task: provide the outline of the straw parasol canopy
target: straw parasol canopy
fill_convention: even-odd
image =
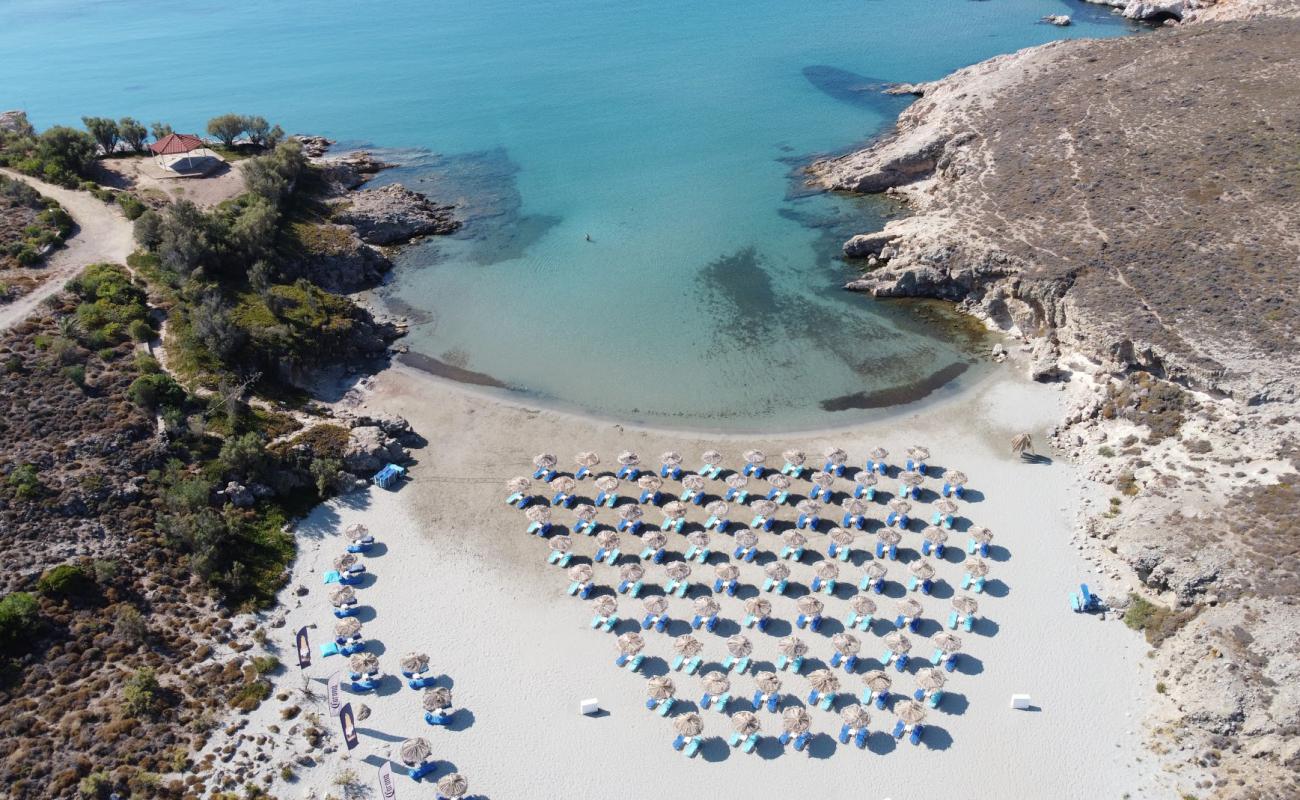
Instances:
[[[353,673],[364,674],[373,674],[378,672],[379,668],[377,656],[374,653],[364,652],[354,654],[349,658],[349,665],[350,669]]]
[[[930,525],[923,530],[922,535],[924,539],[934,545],[941,545],[947,542],[948,538],[948,533],[942,528],[938,526]]]
[[[771,616],[772,610],[772,605],[770,601],[765,598],[759,597],[745,599],[744,606],[746,613],[754,616],[758,618],[767,618]]]
[[[550,539],[550,545],[552,549],[561,553],[568,553],[572,548],[572,537],[565,535],[558,535]]]
[[[725,478],[725,482],[728,487],[733,489],[740,490],[744,489],[748,484],[749,477],[738,472],[730,474]]]
[[[849,529],[838,527],[830,529],[829,538],[837,545],[843,547],[848,547],[852,545],[856,537],[856,532],[850,528]]]
[[[432,753],[431,746],[426,739],[417,737],[403,741],[399,750],[400,760],[408,766],[419,765],[428,759]]]
[[[599,491],[609,493],[616,491],[620,487],[620,482],[618,478],[612,475],[603,475],[595,479],[594,484]]]
[[[638,454],[632,451],[622,451],[617,457],[617,462],[625,466],[633,466],[640,463],[640,458]]]
[[[850,497],[844,499],[841,504],[845,512],[852,516],[861,516],[865,514],[867,510],[867,505],[860,499]]]
[[[686,562],[677,561],[668,563],[665,567],[665,573],[671,580],[678,581],[684,581],[690,576],[692,569]]]
[[[835,650],[846,656],[850,656],[855,655],[861,651],[861,642],[856,636],[846,633],[837,633],[832,638],[832,645]]]
[[[348,638],[357,634],[361,631],[362,625],[360,621],[355,617],[350,616],[336,622],[334,627],[335,635],[341,638]]]
[[[509,492],[514,493],[521,493],[529,491],[531,487],[531,479],[522,476],[518,476],[507,481],[506,486]]]
[[[574,514],[577,519],[584,521],[592,521],[597,515],[597,509],[593,506],[589,504],[579,504],[574,509]]]
[[[691,658],[699,654],[703,648],[703,643],[692,634],[684,634],[673,639],[673,648],[674,652],[687,658]]]
[[[875,581],[884,577],[887,572],[887,569],[884,564],[878,561],[871,561],[864,568],[865,574],[870,580]]]
[[[606,550],[616,549],[619,546],[621,538],[618,532],[613,530],[605,530],[596,535],[596,540],[599,547]]]
[[[703,617],[710,617],[718,613],[721,607],[717,600],[711,595],[704,595],[695,599],[694,604],[695,613]]]
[[[666,504],[663,509],[664,515],[672,519],[678,519],[686,516],[688,509],[685,503],[678,500],[673,500]]]
[[[449,773],[438,780],[437,784],[437,789],[439,794],[452,800],[463,797],[468,792],[468,782],[460,773]]]
[[[368,529],[364,524],[358,523],[354,523],[346,528],[344,532],[350,540],[355,541],[362,539],[369,535]]]
[[[912,641],[900,632],[895,631],[886,635],[883,640],[887,647],[894,652],[898,654],[904,654],[909,652],[912,647]]]
[[[807,538],[800,532],[796,529],[791,529],[784,532],[781,536],[785,545],[795,548],[803,547],[807,542]]]
[[[340,607],[352,604],[356,602],[356,597],[354,589],[350,586],[341,586],[330,593],[330,601],[333,606]]]
[[[981,559],[975,558],[966,565],[966,571],[973,578],[978,578],[985,577],[989,571],[988,563]]]
[[[909,501],[900,498],[896,498],[889,501],[888,507],[891,512],[902,515],[906,515],[910,513],[912,505]]]
[[[764,463],[766,459],[765,454],[759,450],[750,450],[743,453],[743,458],[747,463],[755,465],[760,465]]]
[[[738,567],[734,564],[728,562],[722,563],[716,565],[714,570],[716,578],[725,582],[738,579],[740,572]]]
[[[917,578],[923,581],[932,579],[936,572],[933,564],[928,561],[922,560],[912,561],[908,566],[909,572]]]
[[[782,682],[775,672],[767,671],[758,673],[755,677],[755,682],[761,692],[765,694],[771,694],[779,692],[782,686]]]
[[[737,658],[743,658],[752,654],[753,646],[749,639],[743,635],[737,634],[728,638],[726,642],[726,648],[731,655]]]
[[[835,476],[829,472],[819,471],[811,474],[810,481],[824,489],[830,489],[834,484],[835,480]]]
[[[533,459],[533,464],[540,469],[544,469],[548,470],[554,468],[558,462],[555,455],[547,453],[543,453],[536,455]]]
[[[616,641],[617,646],[621,653],[630,656],[634,656],[643,650],[645,645],[643,637],[638,632],[627,632],[619,636]]]
[[[907,455],[909,459],[922,462],[926,460],[930,457],[930,451],[926,447],[914,445],[907,449]]]
[[[964,472],[953,470],[944,474],[944,478],[945,482],[954,487],[963,486],[968,482],[968,477]]]
[[[664,482],[662,478],[655,474],[651,473],[647,473],[638,477],[637,484],[642,489],[651,492],[658,492],[662,487]]]
[[[647,682],[647,690],[648,696],[656,700],[665,700],[675,695],[675,685],[671,678],[664,676],[656,676],[650,678]]]
[[[792,483],[789,477],[780,473],[774,473],[766,477],[767,481],[771,486],[780,491],[784,491],[790,488]]]
[[[801,638],[792,635],[784,637],[778,641],[777,648],[780,653],[788,658],[794,659],[804,656],[808,651],[808,646]]]
[[[817,564],[815,571],[816,576],[824,581],[829,581],[838,580],[840,571],[838,563],[834,561],[822,561]]]
[[[904,598],[898,602],[897,607],[898,613],[905,618],[910,619],[919,617],[923,612],[923,605],[913,598]]]
[[[658,550],[666,546],[667,542],[667,537],[663,532],[656,530],[649,530],[641,535],[641,540],[646,547],[652,550]]]
[[[961,648],[962,640],[957,636],[948,632],[942,632],[933,636],[932,641],[935,647],[948,654],[958,652]]]
[[[549,506],[533,505],[524,510],[526,517],[532,522],[542,524],[549,522],[551,518],[551,509]]]
[[[832,695],[840,690],[840,676],[834,673],[830,670],[813,670],[809,675],[809,683],[813,684],[813,688],[825,695]]]
[[[723,672],[714,670],[703,675],[702,680],[705,690],[708,694],[715,695],[719,695],[724,694],[730,690],[730,682],[728,676]]]
[[[600,463],[600,458],[595,452],[584,451],[575,455],[574,460],[579,467],[584,467],[589,469]]]
[[[819,502],[809,499],[802,499],[796,505],[796,509],[799,514],[811,516],[815,516],[819,514],[822,507]]]
[[[774,581],[780,582],[787,579],[790,574],[790,568],[785,564],[778,561],[773,561],[765,566],[764,569],[766,576]]]
[[[689,544],[698,548],[706,548],[710,543],[710,536],[708,532],[704,530],[698,530],[690,533],[686,538]]]
[[[869,453],[869,457],[874,461],[881,461],[888,457],[889,451],[881,447],[875,447]]]
[[[560,476],[553,480],[551,485],[557,493],[568,495],[574,492],[577,487],[577,483],[574,478],[567,476]]]
[[[934,503],[936,510],[945,515],[952,515],[957,513],[959,507],[951,498],[941,498]]]
[[[620,580],[634,583],[640,580],[644,577],[644,568],[640,563],[634,562],[624,564],[620,568]]]
[[[850,606],[854,613],[863,616],[874,616],[877,610],[877,604],[871,597],[865,594],[856,594],[850,600]]]
[[[942,689],[946,682],[946,675],[942,669],[932,668],[924,669],[917,673],[916,678],[918,686],[928,691],[936,691]]]
[[[575,565],[569,569],[568,575],[573,582],[584,584],[591,582],[594,575],[594,571],[591,565],[583,563]]]
[[[721,518],[725,517],[729,511],[729,504],[721,500],[716,500],[709,503],[705,506],[705,512],[714,517]]]
[[[429,657],[426,653],[410,652],[402,656],[399,663],[401,668],[404,672],[418,673],[427,670],[429,666]]]
[[[683,461],[683,457],[679,452],[673,451],[666,451],[661,456],[661,462],[666,466],[670,468],[674,468],[681,465]]]
[[[633,504],[625,505],[619,507],[616,512],[620,519],[630,523],[635,522],[644,516],[644,510],[641,506]]]
[[[756,515],[765,518],[771,517],[776,512],[779,507],[777,503],[771,500],[763,499],[759,499],[752,503],[751,507]]]
[[[861,704],[853,704],[842,709],[840,713],[842,719],[845,725],[852,729],[863,729],[868,727],[870,719],[869,713]]]
[[[616,598],[610,595],[603,595],[596,598],[593,603],[594,612],[600,616],[605,618],[612,617],[617,611],[618,606]]]
[[[357,563],[358,559],[354,554],[348,553],[344,553],[334,559],[333,564],[334,568],[340,572],[345,571]]]
[[[453,705],[453,697],[450,689],[442,686],[428,688],[423,692],[422,701],[424,711],[435,712],[442,709],[449,708]]]
[[[960,614],[969,616],[975,614],[978,609],[977,601],[972,597],[965,595],[953,596],[951,603],[952,607]]]
[[[664,613],[668,607],[668,603],[667,598],[661,595],[654,595],[643,598],[643,607],[647,613],[656,616]]]
[[[761,724],[758,716],[752,712],[748,711],[735,712],[731,717],[731,723],[734,731],[742,736],[746,737],[755,734],[760,730]]]
[[[925,708],[919,703],[913,700],[903,700],[895,704],[894,709],[894,713],[905,723],[910,726],[917,725],[924,721],[926,714]]]
[[[834,465],[843,465],[847,460],[847,453],[843,450],[837,447],[828,447],[823,452],[824,458],[830,463]]]
[[[795,466],[800,466],[805,463],[807,457],[804,451],[796,449],[783,451],[782,456],[788,464]]]
[[[706,480],[700,475],[692,473],[683,476],[681,482],[684,488],[694,492],[703,491],[706,485]]]
[[[799,613],[809,616],[816,616],[822,613],[825,604],[819,599],[812,595],[804,595],[795,602]]]
[[[704,725],[701,716],[695,712],[689,712],[675,718],[673,722],[673,726],[677,733],[685,737],[690,738],[698,736],[702,733]]]
[[[702,460],[704,464],[712,466],[717,466],[721,464],[723,460],[723,454],[716,450],[707,450],[702,455]]]
[[[993,537],[992,531],[985,527],[971,528],[970,535],[978,544],[986,544],[990,543]]]
[[[807,732],[811,726],[811,717],[806,708],[799,706],[793,706],[784,710],[782,714],[782,727],[784,731],[792,735],[799,735]]]
[[[871,487],[878,485],[878,476],[875,472],[859,471],[854,478],[855,482],[865,487]]]
[[[886,528],[882,528],[877,531],[877,537],[879,542],[887,548],[898,544],[901,540],[902,536],[897,530]]]
[[[869,671],[863,675],[863,679],[866,686],[874,692],[879,692],[888,691],[892,685],[892,678],[883,670],[878,669]]]
[[[1018,453],[1033,452],[1033,442],[1031,434],[1027,433],[1020,433],[1013,437],[1011,443],[1011,448],[1013,453]]]
[[[757,533],[750,529],[745,528],[737,531],[734,537],[737,546],[744,549],[748,549],[754,547],[758,544],[759,538]]]
[[[901,474],[899,479],[901,483],[909,487],[918,487],[924,483],[925,478],[919,472],[909,471]]]

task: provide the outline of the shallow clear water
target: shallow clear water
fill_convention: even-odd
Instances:
[[[406,167],[381,176],[462,204],[464,231],[411,248],[381,295],[419,321],[408,342],[428,367],[474,372],[535,398],[623,419],[687,428],[788,429],[846,424],[869,412],[862,407],[915,395],[971,363],[969,350],[931,315],[838,291],[851,269],[836,258],[843,237],[879,226],[890,209],[880,201],[805,194],[792,172],[814,154],[841,150],[880,131],[907,102],[870,90],[876,82],[929,80],[982,58],[1060,37],[1120,35],[1129,29],[1093,9],[1056,0],[825,0],[821,3],[556,0],[390,0],[382,4],[272,0],[253,3],[6,0],[0,8],[0,105],[26,108],[37,126],[75,121],[82,113],[167,120],[184,132],[223,112],[259,113],[297,130],[400,149]],[[1069,29],[1035,23],[1044,13],[1075,13]]]

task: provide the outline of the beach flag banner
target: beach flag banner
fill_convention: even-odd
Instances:
[[[379,782],[382,800],[395,800],[396,796],[396,786],[393,776],[390,762],[386,761],[379,767]]]
[[[308,636],[307,627],[305,626],[298,630],[296,637],[296,644],[299,664],[300,668],[305,668],[311,665],[311,654]]]
[[[339,718],[344,739],[349,751],[356,748],[359,743],[356,727],[356,722],[352,707],[350,703],[345,703],[339,711]]]
[[[341,673],[336,671],[329,677],[327,687],[327,697],[330,714],[338,714],[342,707],[341,688]]]

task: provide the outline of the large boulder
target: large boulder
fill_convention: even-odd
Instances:
[[[304,252],[295,265],[297,273],[330,292],[349,293],[364,290],[378,284],[384,274],[392,269],[392,264],[384,254],[374,247],[365,243],[350,226],[325,223],[314,226],[311,231],[300,235],[304,240]]]
[[[883,248],[898,238],[898,234],[881,231],[873,233],[855,235],[844,243],[842,249],[845,256],[851,258],[865,258],[871,256],[881,256]]]
[[[424,195],[410,190],[396,183],[380,188],[363,190],[353,193],[336,205],[334,217],[337,221],[353,226],[362,240],[370,244],[389,245],[405,242],[416,236],[452,233],[461,225],[452,215],[453,206],[435,204]]]
[[[388,463],[401,463],[409,457],[404,446],[394,438],[385,433],[381,427],[367,425],[351,428],[343,459],[345,468],[349,471],[361,475],[368,475],[376,472]]]

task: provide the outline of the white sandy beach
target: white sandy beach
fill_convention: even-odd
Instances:
[[[441,763],[432,777],[459,770],[476,797],[768,797],[782,795],[885,798],[1138,797],[1143,772],[1140,719],[1155,680],[1144,666],[1145,642],[1118,621],[1070,613],[1066,596],[1084,579],[1105,595],[1110,589],[1069,544],[1079,483],[1070,465],[1025,465],[1007,450],[1012,434],[1028,429],[1040,443],[1058,416],[1059,393],[1006,374],[964,395],[850,430],[761,440],[754,437],[704,437],[628,428],[547,410],[528,410],[398,367],[378,375],[359,410],[402,414],[428,439],[406,485],[394,492],[372,489],[324,504],[299,526],[300,556],[284,595],[287,625],[270,631],[284,661],[293,661],[293,631],[311,625],[314,649],[329,639],[334,621],[322,575],[345,546],[343,528],[360,521],[383,543],[364,561],[374,578],[358,590],[365,633],[389,678],[379,694],[348,698],[373,709],[351,758],[339,747],[289,785],[276,780],[278,797],[340,796],[334,777],[349,768],[372,787],[378,763],[406,737],[426,736]],[[504,505],[506,479],[531,472],[535,452],[555,452],[566,470],[577,450],[596,450],[608,468],[619,449],[640,452],[644,468],[657,467],[660,451],[679,450],[693,471],[703,450],[716,446],[738,468],[742,451],[757,446],[772,457],[790,446],[807,450],[812,464],[825,446],[838,445],[860,466],[869,448],[885,446],[896,464],[910,443],[930,446],[933,465],[965,471],[982,500],[961,504],[964,517],[995,532],[989,590],[978,596],[980,621],[973,634],[960,631],[965,661],[949,679],[941,708],[930,711],[920,746],[889,738],[894,714],[873,708],[869,749],[838,744],[839,714],[811,708],[815,738],[805,754],[779,747],[780,715],[761,712],[764,739],[752,756],[728,747],[729,719],[713,711],[702,712],[707,740],[694,760],[672,750],[673,724],[645,709],[645,679],[668,669],[671,634],[686,632],[692,601],[671,599],[669,635],[645,631],[647,662],[639,675],[615,667],[615,634],[590,630],[590,602],[568,596],[565,570],[545,564],[549,546],[525,532],[524,514]],[[715,635],[703,632],[705,671],[725,657],[725,635],[743,631],[754,643],[754,660],[761,670],[776,659],[776,639],[793,631],[811,645],[806,673],[833,653],[829,641],[848,609],[847,592],[826,600],[828,623],[820,633],[792,630],[795,599],[772,596],[775,619],[767,634],[724,623]],[[425,725],[418,692],[399,685],[397,660],[410,650],[428,652],[461,711],[451,730]],[[266,748],[275,766],[306,750],[274,698],[253,714],[243,735],[256,736],[279,724]],[[877,595],[881,610],[872,633],[861,633],[865,670],[875,668],[895,600]],[[702,692],[700,678],[670,671],[678,689],[678,714],[693,709]],[[791,580],[806,587],[827,536],[815,532]],[[307,674],[321,683],[347,663],[318,653]],[[807,699],[807,678],[781,672],[787,704]],[[299,704],[300,670],[290,664],[275,685]],[[947,619],[949,590],[923,601],[928,619]],[[937,576],[956,589],[963,573],[954,551]],[[400,779],[398,797],[433,797],[433,786]],[[598,697],[607,714],[587,718],[577,713],[580,699]],[[753,695],[753,670],[732,678],[733,696]],[[722,616],[740,622],[743,601],[723,596]],[[912,691],[914,668],[901,675],[890,668],[895,691]],[[619,596],[620,616],[641,618],[641,603]],[[1031,694],[1035,710],[1011,711],[1011,693]],[[843,692],[860,693],[862,678],[838,672]],[[762,584],[761,568],[743,564],[741,584]],[[596,565],[596,584],[616,584],[616,568]],[[590,557],[595,539],[575,536],[575,553]],[[712,566],[693,565],[693,577],[712,584]],[[927,635],[916,635],[913,656],[929,656]],[[857,583],[861,567],[844,566],[842,578]],[[775,534],[762,534],[762,549],[779,550]],[[661,582],[662,568],[647,567],[647,584]],[[962,552],[967,537],[954,531],[949,545]],[[670,533],[669,550],[685,550],[684,538]],[[908,533],[901,548],[919,547],[920,534]],[[906,575],[902,563],[890,563],[890,580]],[[556,509],[555,522],[570,525],[573,513]],[[874,536],[860,533],[859,549],[874,545]],[[645,521],[657,525],[663,515],[651,510]],[[722,551],[732,539],[715,535]],[[578,494],[595,494],[588,480]]]

